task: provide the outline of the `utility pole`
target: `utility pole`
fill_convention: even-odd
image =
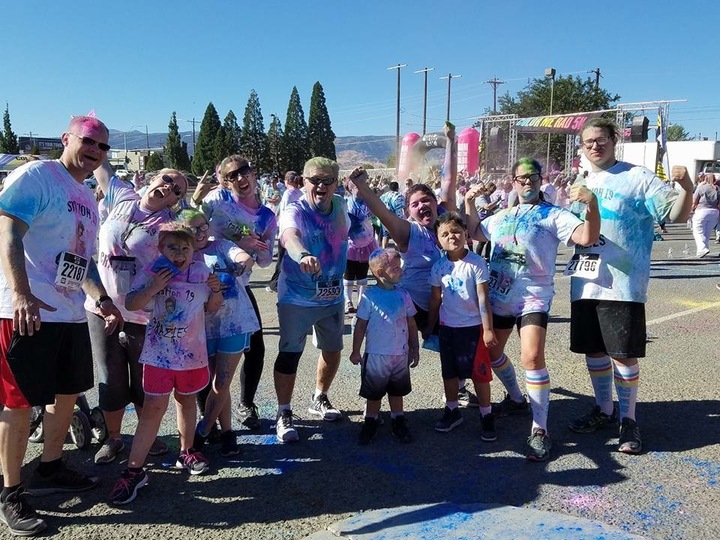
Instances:
[[[193,151],[194,155],[196,135],[195,126],[196,122],[197,123],[195,118],[194,116],[192,120],[185,120],[188,122],[192,124],[192,131]]]
[[[588,73],[594,73],[595,75],[595,91],[597,92],[599,89],[599,80],[601,77],[601,73],[600,68],[596,68],[595,70],[589,70]]]
[[[500,80],[495,77],[494,78],[484,82],[493,86],[493,113],[497,113],[497,87],[502,84],[505,84],[505,81]]]
[[[150,147],[149,144],[149,139],[148,126],[146,123],[146,146],[149,152]]]
[[[423,109],[423,120],[422,135],[426,135],[426,122],[427,100],[427,90],[428,72],[433,70],[436,68],[423,68],[425,69],[415,71],[414,73],[424,73],[424,86]]]
[[[408,65],[406,64],[396,64],[398,65],[385,68],[388,70],[397,70],[397,95],[396,118],[396,154],[395,158],[396,164],[396,170],[399,170],[400,150],[400,70]]]
[[[454,78],[459,78],[463,75],[448,73],[447,77],[440,77],[441,80],[447,79],[448,83],[447,88],[447,104],[446,121],[449,122],[450,120],[450,106],[451,84],[451,80]]]

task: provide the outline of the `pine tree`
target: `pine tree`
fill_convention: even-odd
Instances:
[[[237,118],[233,111],[230,109],[223,122],[223,127],[225,131],[225,144],[228,149],[228,153],[222,157],[224,158],[228,155],[236,154],[240,152],[242,129],[237,122]]]
[[[311,99],[309,115],[308,138],[309,148],[312,156],[321,156],[336,160],[335,135],[332,129],[329,115],[327,110],[325,97],[323,88],[319,81],[314,84]]]
[[[196,143],[193,161],[192,162],[192,172],[200,177],[207,170],[213,171],[221,158],[216,154],[216,139],[221,126],[219,116],[214,106],[211,101],[206,109],[205,114],[201,123],[200,130]]]
[[[165,160],[169,167],[179,169],[181,169],[180,163],[181,161],[182,146],[177,121],[176,112],[173,112],[168,126],[169,130],[164,149]]]
[[[267,148],[268,162],[273,171],[279,172],[283,172],[283,165],[286,160],[283,145],[283,132],[280,120],[273,113],[271,123],[268,130],[267,137]]]
[[[285,151],[285,161],[283,169],[288,170],[303,171],[304,163],[311,157],[308,145],[308,129],[297,88],[294,86],[292,90],[287,111],[285,126],[285,130],[283,136],[283,147]]]
[[[191,171],[191,161],[189,157],[188,150],[188,143],[184,141],[181,144],[180,155],[178,165],[178,169],[182,171]]]
[[[0,148],[0,152],[11,154],[19,154],[19,148],[18,142],[16,134],[12,130],[9,112],[9,106],[6,102],[6,107],[3,118],[4,127],[1,142],[2,146]]]
[[[165,166],[164,163],[163,157],[160,153],[156,152],[151,152],[148,158],[146,163],[146,167],[147,171],[157,171],[161,169]]]
[[[250,162],[257,171],[265,171],[267,160],[266,154],[267,150],[267,137],[264,130],[264,124],[259,99],[255,90],[251,90],[250,96],[247,103],[244,115],[240,141],[240,151]]]

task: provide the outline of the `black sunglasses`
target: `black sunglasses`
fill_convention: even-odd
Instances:
[[[83,144],[90,146],[96,146],[102,151],[106,152],[110,150],[110,145],[105,143],[99,142],[89,137],[80,136],[74,133],[68,133],[80,139]]]
[[[162,175],[161,180],[166,184],[172,184],[172,192],[179,198],[182,196],[183,192],[181,188],[177,185],[172,177],[168,175]]]
[[[225,175],[228,180],[233,181],[237,180],[238,177],[243,177],[248,176],[252,171],[252,167],[245,165],[233,171],[231,171]]]
[[[328,186],[332,184],[338,180],[333,177],[327,177],[323,178],[317,177],[308,177],[307,180],[315,186],[321,185]]]

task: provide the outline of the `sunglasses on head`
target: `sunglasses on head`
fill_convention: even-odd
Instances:
[[[305,179],[315,186],[321,185],[328,186],[334,183],[337,179],[333,177],[327,177],[323,178],[319,177],[309,177]]]
[[[74,136],[81,140],[82,144],[89,146],[96,146],[102,151],[106,152],[110,150],[110,145],[108,144],[96,141],[90,137],[80,136],[74,133],[68,133]]]
[[[252,168],[248,165],[245,165],[235,170],[229,172],[225,175],[228,180],[233,181],[237,180],[240,177],[246,177],[252,172]]]
[[[175,179],[168,175],[161,175],[161,179],[164,184],[172,184],[172,191],[179,199],[183,193],[181,188],[176,184]]]

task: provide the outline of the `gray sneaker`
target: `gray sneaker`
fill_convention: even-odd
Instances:
[[[617,423],[618,412],[616,407],[614,405],[612,414],[608,415],[601,411],[601,407],[597,405],[593,407],[591,412],[586,415],[572,421],[569,425],[570,429],[578,433],[591,433],[604,426]]]
[[[527,441],[529,448],[527,455],[527,460],[535,462],[540,462],[547,461],[550,455],[550,451],[552,447],[552,442],[545,430],[536,427]]]
[[[338,420],[341,416],[340,411],[333,407],[326,394],[322,393],[315,399],[313,399],[308,411],[311,414],[319,417],[326,421],[332,422]]]
[[[294,426],[293,415],[292,410],[284,410],[279,413],[276,419],[276,436],[279,441],[284,443],[291,442],[295,442],[299,440],[298,433]]]
[[[34,536],[46,529],[47,525],[45,521],[38,517],[37,513],[26,500],[27,495],[24,489],[21,487],[7,496],[5,501],[0,502],[0,522],[7,525],[12,534],[18,536]]]
[[[124,444],[122,440],[118,438],[108,438],[95,455],[94,460],[95,464],[101,465],[104,464],[108,464],[114,461],[119,454],[124,450]]]

